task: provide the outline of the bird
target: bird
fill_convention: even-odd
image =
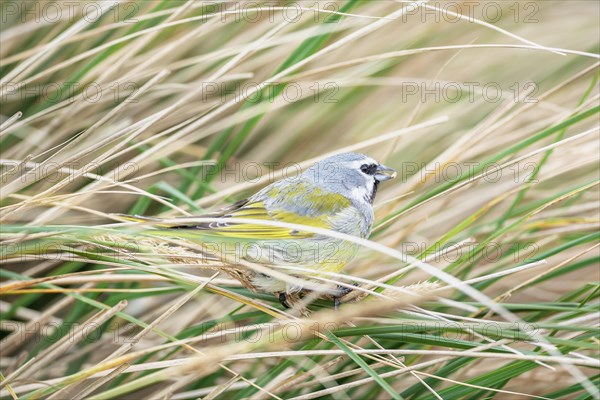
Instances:
[[[232,218],[271,221],[321,228],[365,239],[369,237],[374,223],[373,205],[380,183],[395,178],[396,171],[361,153],[341,153],[322,159],[296,176],[273,182],[251,196],[230,206],[202,216],[211,219],[211,222],[194,223],[189,221],[180,223],[175,222],[163,223],[158,219],[139,216],[119,215],[128,221],[153,222],[163,232],[170,230],[169,236],[181,235],[186,238],[201,237],[203,241],[213,241],[221,245],[237,241],[245,245],[237,247],[236,254],[243,260],[274,267],[281,266],[300,267],[305,272],[294,272],[288,275],[304,278],[308,280],[284,280],[266,273],[251,271],[248,279],[255,290],[274,294],[284,308],[290,308],[290,299],[306,289],[304,283],[324,272],[340,272],[357,254],[359,246],[355,243],[321,234],[287,227],[261,224],[253,222],[233,222]],[[336,310],[340,305],[340,298],[352,291],[346,286],[337,286],[331,296]]]

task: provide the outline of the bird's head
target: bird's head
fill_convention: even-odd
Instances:
[[[304,172],[306,177],[326,189],[339,193],[352,200],[364,202],[372,204],[380,182],[392,179],[396,176],[396,171],[388,167],[365,155],[357,153],[344,153],[329,157],[318,162]]]

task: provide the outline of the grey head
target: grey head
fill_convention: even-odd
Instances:
[[[380,182],[394,178],[397,174],[393,169],[381,164],[372,158],[360,153],[344,153],[332,156],[318,162],[308,169],[302,174],[303,178],[307,179],[324,189],[338,193],[350,199],[354,205],[362,208],[366,205],[372,206]]]

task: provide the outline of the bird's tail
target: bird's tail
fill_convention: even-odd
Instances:
[[[189,240],[198,243],[210,243],[210,245],[217,245],[221,246],[228,242],[241,243],[248,239],[240,238],[229,238],[209,229],[198,229],[198,224],[190,223],[190,218],[181,218],[182,222],[177,222],[178,218],[170,218],[167,223],[165,219],[135,215],[119,214],[111,214],[114,218],[129,222],[136,222],[142,224],[134,229],[140,232],[145,236],[163,238],[172,238],[174,237]]]
[[[129,222],[148,223],[154,226],[162,228],[172,228],[180,225],[173,223],[169,224],[162,221],[162,219],[136,215],[131,215],[116,213],[110,215],[121,220]]]

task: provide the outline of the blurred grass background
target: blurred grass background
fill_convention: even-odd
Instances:
[[[3,2],[0,40],[2,184],[2,366],[2,398],[297,398],[442,398],[446,399],[597,398],[598,366],[598,4],[590,1],[413,2],[385,1],[267,2],[166,1],[108,2]],[[140,241],[139,254],[123,253],[123,242],[86,238],[86,233],[103,228],[119,231],[109,213],[119,212],[170,217],[200,214],[246,197],[262,186],[334,152],[361,151],[398,170],[399,178],[381,187],[376,203],[376,226],[371,240],[418,259],[461,280],[499,304],[499,309],[468,295],[421,265],[368,246],[346,270],[348,283],[361,279],[383,289],[381,282],[409,291],[413,296],[387,290],[400,303],[383,306],[370,298],[333,313],[326,302],[310,304],[311,318],[284,311],[271,295],[251,293],[226,275],[189,263],[173,263],[168,247],[161,260],[152,244]],[[80,242],[77,250],[62,248],[61,235]]]

